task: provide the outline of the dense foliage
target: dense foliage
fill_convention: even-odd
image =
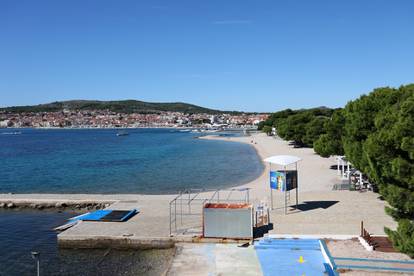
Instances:
[[[390,206],[386,208],[387,213],[399,222],[397,231],[385,230],[398,249],[414,258],[414,133],[414,84],[397,89],[385,88],[377,89],[370,94],[349,103],[344,110],[345,124],[343,136],[343,143],[346,155],[353,165],[368,175],[371,180],[379,186],[380,193]]]
[[[342,138],[343,128],[345,123],[345,119],[343,115],[343,109],[336,109],[333,113],[330,119],[325,122],[324,127],[324,133],[320,135],[318,139],[315,140],[314,145],[314,151],[323,157],[328,157],[332,155],[344,155],[344,151],[343,147]]]
[[[262,131],[268,135],[270,135],[272,132],[272,128],[271,126],[265,125],[264,127],[263,125]]]
[[[314,141],[318,139],[321,134],[325,133],[325,124],[329,119],[333,112],[332,109],[323,107],[304,110],[295,110],[287,109],[274,113],[265,121],[259,125],[259,129],[266,127],[267,126],[276,127],[278,136],[284,139],[294,141],[297,145],[311,147],[313,146]]]
[[[63,109],[76,110],[107,110],[119,113],[156,113],[162,111],[189,113],[203,113],[212,114],[223,113],[220,111],[185,103],[152,103],[133,100],[115,101],[100,101],[78,100],[73,101],[66,101],[30,106],[21,106],[9,107],[0,109],[2,111],[17,113],[30,112],[51,112],[62,111]],[[236,112],[227,112],[230,113],[238,113]]]
[[[272,126],[276,127],[278,135],[283,138],[305,146],[313,146],[316,153],[324,157],[332,155],[345,155],[354,166],[368,176],[371,181],[377,184],[381,195],[390,204],[385,210],[399,223],[396,231],[386,228],[387,233],[394,244],[400,251],[414,257],[414,84],[395,89],[391,88],[381,88],[348,103],[344,109],[333,109],[322,108],[303,110],[285,110],[275,113],[266,121],[262,123],[260,127]]]

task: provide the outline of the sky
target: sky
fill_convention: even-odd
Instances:
[[[185,102],[216,109],[267,112],[288,108],[304,108],[322,106],[339,107],[377,87],[390,86],[395,87],[414,82],[414,0],[351,0],[343,1],[321,0],[294,0],[290,1],[262,0],[186,0],[163,1],[49,0],[0,0],[0,106],[40,104],[59,100],[80,99],[113,100],[132,99],[155,102]]]

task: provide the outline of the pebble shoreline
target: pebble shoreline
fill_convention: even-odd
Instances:
[[[41,202],[37,203],[23,202],[2,201],[0,204],[0,209],[36,209],[38,210],[49,209],[68,210],[66,209],[77,210],[95,210],[107,208],[112,203],[108,202],[51,202]]]

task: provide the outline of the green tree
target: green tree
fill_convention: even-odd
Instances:
[[[300,112],[290,116],[285,119],[280,120],[280,121],[277,125],[277,131],[280,136],[286,140],[290,140],[300,145],[306,145],[304,142],[304,138],[306,134],[306,126],[312,119],[313,115],[309,112],[303,111],[305,112]]]
[[[359,169],[368,175],[379,187],[379,192],[390,205],[386,210],[398,223],[398,227],[396,231],[386,228],[386,231],[396,248],[414,257],[414,227],[413,223],[414,217],[414,84],[397,89],[385,88],[377,89],[367,96],[363,96],[347,105],[344,110],[345,124],[343,137],[345,154],[350,161]]]
[[[377,184],[381,195],[389,204],[385,211],[398,222],[398,228],[394,231],[387,228],[385,230],[396,248],[414,258],[414,83],[397,89],[387,87],[376,89],[371,93],[348,103],[344,109],[332,110],[324,107],[305,110],[285,110],[272,114],[264,124],[276,127],[278,135],[285,140],[292,140],[299,144],[314,147],[315,152],[324,157],[332,155],[346,155],[347,159],[358,169],[368,176],[373,183]]]
[[[414,224],[412,220],[406,219],[402,219],[398,221],[398,226],[396,231],[393,231],[389,229],[385,229],[387,234],[393,242],[395,248],[396,248],[400,251],[406,253],[412,258],[414,258]]]
[[[306,133],[303,139],[304,144],[308,145],[309,146],[313,146],[315,141],[323,134],[325,133],[325,124],[329,119],[328,117],[322,116],[317,116],[312,119],[307,125],[306,123]]]
[[[262,131],[268,135],[270,135],[272,132],[272,127],[267,125],[265,125],[262,129]]]
[[[326,133],[319,136],[319,138],[314,142],[313,146],[316,153],[323,157],[328,157],[332,155],[344,155],[344,151],[342,141],[342,135],[345,122],[342,109],[335,110],[330,119],[325,122],[324,128]]]
[[[290,109],[286,109],[286,110],[279,111],[272,114],[262,123],[260,127],[262,128],[266,125],[276,127],[278,122],[281,120],[286,118],[291,115],[295,114],[295,111],[294,111]]]
[[[331,115],[333,110],[325,107],[321,107],[319,108],[295,110],[288,109],[277,112],[270,116],[268,124],[272,123],[272,125],[276,128],[278,136],[286,140],[294,141],[298,145],[311,147],[316,139],[318,139],[321,134],[325,132],[324,128],[324,124]]]
[[[381,110],[396,103],[398,99],[398,93],[396,89],[388,88],[381,88],[379,89],[375,89],[369,96],[364,95],[358,99],[347,104],[344,110],[345,124],[342,137],[345,153],[354,166],[365,172],[369,170],[369,164],[363,149],[363,145],[370,134],[376,132],[375,123],[375,118],[380,110]]]
[[[259,121],[258,128],[259,131],[263,129],[263,128],[266,124],[265,125],[265,121],[261,121],[260,123]]]

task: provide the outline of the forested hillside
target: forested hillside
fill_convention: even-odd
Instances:
[[[65,101],[29,106],[16,106],[4,108],[0,108],[0,111],[19,113],[26,112],[51,112],[62,111],[63,109],[78,110],[107,110],[122,113],[154,113],[162,111],[189,113],[205,113],[212,114],[223,113],[220,111],[206,108],[195,105],[180,102],[172,103],[153,103],[133,100],[113,101],[101,101],[79,100],[74,100],[72,101]]]

